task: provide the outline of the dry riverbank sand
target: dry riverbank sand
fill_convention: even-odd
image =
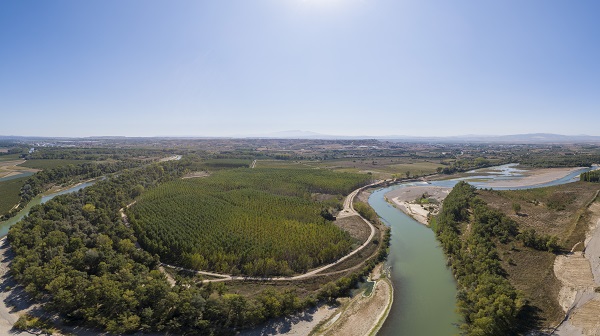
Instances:
[[[12,329],[13,324],[18,320],[19,316],[35,308],[27,303],[24,299],[22,289],[16,286],[14,281],[9,275],[9,264],[13,257],[8,247],[8,243],[4,237],[0,241],[0,304],[0,335],[22,334],[23,335],[35,335],[27,332],[17,332]]]
[[[600,286],[600,203],[593,203],[589,208],[592,214],[592,220],[590,224],[590,229],[586,237],[584,252],[577,252],[562,256],[558,256],[555,261],[554,270],[556,276],[562,282],[563,286],[560,293],[559,302],[566,314],[566,319],[557,329],[554,334],[562,336],[595,335],[600,335],[600,294],[594,290]]]
[[[429,225],[429,215],[435,215],[439,210],[439,206],[449,193],[451,188],[432,186],[406,186],[386,193],[385,197],[393,203],[399,209],[419,222],[425,225]],[[435,199],[438,204],[416,204],[415,200],[422,197],[426,193],[428,198]]]
[[[502,180],[496,181],[486,184],[486,187],[496,188],[499,187],[504,187],[509,188],[518,187],[533,186],[550,182],[560,179],[581,168],[549,168],[547,169],[542,169],[528,170],[524,172],[524,176],[513,180]]]

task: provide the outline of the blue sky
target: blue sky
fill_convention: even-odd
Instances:
[[[145,136],[211,136],[256,135],[297,129],[337,135],[420,135],[511,134],[539,132],[600,135],[600,1],[507,0],[497,1],[358,0],[118,1],[0,1],[0,135],[81,136],[106,135]]]

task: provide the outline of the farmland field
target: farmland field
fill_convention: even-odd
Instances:
[[[50,169],[71,164],[72,165],[77,165],[85,163],[94,162],[90,160],[81,160],[59,159],[35,159],[31,160],[28,160],[24,163],[19,166],[37,169]]]
[[[405,177],[407,173],[411,176],[431,174],[435,173],[438,167],[444,167],[439,161],[433,160],[412,159],[393,157],[379,157],[375,158],[350,158],[329,160],[313,161],[264,160],[259,160],[256,167],[267,168],[284,168],[327,169],[340,172],[359,173],[364,173],[371,172],[376,178],[385,179],[391,178],[395,175],[401,177]]]
[[[28,177],[24,177],[0,182],[0,195],[3,195],[0,198],[0,215],[4,214],[11,210],[20,200],[20,189],[25,183]]]
[[[237,169],[217,172],[206,178],[179,180],[167,183],[143,194],[130,211],[130,218],[141,243],[149,252],[158,254],[164,260],[191,268],[236,274],[257,275],[286,275],[302,272],[314,267],[334,261],[350,251],[354,242],[350,235],[336,226],[322,215],[332,204],[316,200],[314,194],[348,194],[354,189],[369,182],[369,176],[334,172],[323,170],[286,169]]]

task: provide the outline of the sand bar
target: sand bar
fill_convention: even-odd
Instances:
[[[525,172],[523,177],[516,177],[515,179],[507,180],[500,180],[491,182],[485,184],[485,187],[510,188],[533,186],[548,183],[562,178],[584,167],[579,167],[577,168],[553,168],[529,170]]]

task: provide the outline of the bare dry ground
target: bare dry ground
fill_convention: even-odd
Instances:
[[[428,186],[408,186],[396,189],[385,194],[385,197],[389,200],[391,200],[396,207],[419,222],[425,225],[429,224],[429,215],[435,215],[439,212],[441,204],[451,190],[451,188],[432,186]],[[419,204],[415,201],[424,196],[426,198],[435,200],[436,201],[428,204]]]
[[[363,220],[358,216],[350,216],[336,219],[333,223],[337,226],[346,231],[354,238],[358,240],[361,244],[367,240],[370,234],[370,230]]]
[[[590,214],[590,229],[586,238],[584,251],[571,253],[557,258],[554,269],[563,286],[561,290],[560,302],[566,314],[565,319],[557,329],[555,335],[567,336],[584,335],[600,335],[600,293],[595,292],[600,284],[599,268],[600,264],[600,203],[593,203],[589,208]]]
[[[30,168],[23,167],[19,166],[27,161],[24,160],[13,160],[9,161],[0,161],[0,178],[12,176],[24,172],[36,172],[39,170]]]
[[[596,216],[587,207],[597,194],[600,184],[577,182],[554,187],[507,191],[493,191],[479,190],[478,194],[492,207],[501,211],[519,223],[519,230],[535,229],[538,235],[557,235],[565,253],[569,252],[578,243],[576,250],[582,251],[590,221]],[[537,317],[536,321],[531,321],[532,326],[540,329],[554,327],[563,320],[565,313],[559,302],[559,297],[565,300],[570,294],[562,289],[563,284],[554,272],[556,255],[546,251],[540,251],[524,247],[520,241],[514,241],[508,244],[497,244],[503,268],[508,272],[508,279],[517,289],[523,292],[530,303],[530,308]],[[583,258],[571,254],[564,264],[569,264],[573,261],[572,270],[580,272],[563,276],[577,279],[591,275],[589,263],[585,263]],[[519,204],[521,208],[517,215],[512,208],[513,203]],[[589,281],[581,279],[583,285],[590,285]],[[561,255],[558,262],[564,262]]]
[[[208,172],[204,171],[200,171],[198,172],[192,172],[187,174],[182,177],[182,179],[196,178],[200,178],[207,177],[210,175]]]
[[[18,332],[12,328],[13,324],[17,321],[20,315],[27,313],[35,313],[40,314],[39,306],[31,304],[23,290],[12,278],[9,273],[9,266],[10,262],[14,256],[8,247],[8,243],[4,237],[0,241],[0,328],[0,335],[10,335],[14,334],[31,335],[35,334],[27,332]]]
[[[321,322],[328,319],[337,312],[337,306],[323,305],[317,308],[309,309],[298,314],[289,317],[285,317],[273,320],[264,325],[252,330],[241,332],[238,336],[250,336],[291,335],[303,336],[307,335]]]

